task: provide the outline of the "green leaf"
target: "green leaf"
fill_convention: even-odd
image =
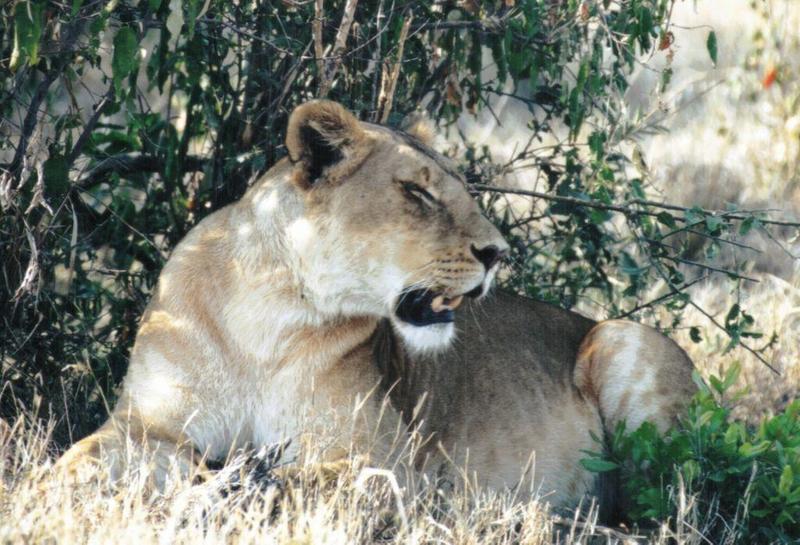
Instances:
[[[607,137],[605,133],[601,131],[595,131],[588,137],[588,144],[590,149],[594,154],[596,159],[600,160],[602,157],[605,150],[605,145]]]
[[[681,468],[685,479],[690,482],[700,475],[701,471],[700,465],[696,461],[692,460],[688,460],[682,464],[682,468]]]
[[[9,66],[13,72],[27,62],[31,66],[37,65],[39,58],[40,41],[42,34],[43,2],[19,2],[14,8],[14,43]]]
[[[646,199],[646,194],[640,179],[636,178],[636,179],[631,180],[631,191],[634,197],[638,199]]]
[[[700,223],[704,221],[705,215],[704,211],[698,207],[693,207],[685,212],[684,218],[686,222],[689,226],[693,226]]]
[[[718,50],[716,33],[712,29],[709,33],[707,38],[706,45],[710,58],[715,67],[717,64],[717,58]]]
[[[576,83],[576,90],[578,93],[582,93],[589,75],[589,64],[588,60],[584,60],[581,64],[578,73]]]
[[[786,496],[790,493],[794,480],[794,475],[792,469],[790,465],[785,465],[781,474],[778,487],[778,491],[782,496]]]
[[[673,75],[673,70],[671,67],[667,67],[662,71],[661,76],[661,88],[662,92],[666,90],[670,83],[672,79]]]
[[[740,423],[732,423],[724,435],[724,442],[727,444],[735,444],[741,439],[745,436],[744,429]]]
[[[740,312],[740,307],[738,303],[734,303],[731,307],[728,312],[725,319],[726,329],[729,329],[733,327]]]
[[[726,390],[735,383],[739,376],[741,371],[741,366],[738,361],[734,361],[726,373],[723,382],[723,389]]]
[[[137,66],[138,60],[137,39],[135,31],[129,27],[121,27],[114,38],[114,49],[112,61],[112,72],[114,85],[118,92],[120,91],[122,82],[133,70]]]
[[[185,0],[186,16],[186,23],[188,31],[188,37],[191,39],[194,35],[196,23],[197,16],[199,12],[201,5],[199,0]]]
[[[707,227],[709,231],[713,233],[717,232],[724,223],[723,219],[719,217],[710,215],[705,217],[705,222]]]
[[[606,460],[591,458],[586,459],[581,459],[581,464],[589,471],[595,473],[601,473],[611,471],[618,468],[619,464]]]
[[[700,330],[697,326],[692,326],[690,329],[690,338],[694,343],[698,343],[702,341],[702,338]]]
[[[611,219],[611,215],[608,211],[593,209],[589,213],[589,218],[590,222],[596,225],[599,225]]]
[[[642,267],[626,252],[622,252],[620,256],[620,270],[625,274],[635,278],[640,276],[647,271],[647,267]]]
[[[73,0],[71,10],[71,16],[73,17],[77,15],[81,8],[83,4],[83,0]]]
[[[742,221],[739,228],[739,234],[743,236],[749,233],[752,228],[758,226],[759,224],[758,220],[754,217],[751,216]]]
[[[674,217],[666,211],[661,211],[657,216],[657,220],[668,227],[672,228],[676,228],[676,223]]]

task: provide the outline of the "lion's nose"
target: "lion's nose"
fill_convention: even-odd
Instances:
[[[471,250],[474,256],[483,264],[487,271],[491,269],[495,264],[507,254],[508,250],[506,249],[501,249],[493,244],[482,248],[478,248],[471,244]]]

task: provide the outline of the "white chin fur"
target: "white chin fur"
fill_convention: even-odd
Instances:
[[[416,353],[430,353],[442,351],[449,347],[455,335],[455,328],[453,323],[443,323],[424,326],[414,326],[392,318],[392,322],[396,331],[402,338],[407,349]]]
[[[488,271],[484,280],[481,287],[481,293],[478,297],[478,299],[484,298],[488,293],[493,285],[496,275],[496,274],[499,269],[499,264],[497,264]]]

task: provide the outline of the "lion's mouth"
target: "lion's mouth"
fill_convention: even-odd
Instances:
[[[439,292],[419,289],[405,292],[400,297],[396,306],[395,313],[400,320],[415,326],[424,326],[443,323],[450,323],[454,321],[454,312],[463,300],[463,295],[449,297]]]

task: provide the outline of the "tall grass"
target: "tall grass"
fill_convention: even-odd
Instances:
[[[130,468],[115,487],[99,480],[78,486],[58,481],[52,469],[55,454],[51,449],[51,427],[36,426],[22,416],[16,422],[0,424],[0,543],[299,543],[320,544],[367,543],[491,543],[540,544],[558,542],[579,544],[602,543],[708,543],[703,534],[704,524],[716,515],[712,512],[699,512],[691,497],[679,497],[682,508],[676,520],[637,530],[604,528],[596,523],[596,510],[588,503],[579,515],[552,511],[545,497],[523,502],[513,491],[497,492],[464,483],[445,489],[428,486],[410,486],[401,490],[391,473],[354,461],[323,470],[314,461],[300,462],[290,470],[281,466],[264,468],[265,461],[240,453],[212,478],[198,484],[197,479],[174,475],[161,494],[150,491],[145,485],[150,471],[146,463]]]

